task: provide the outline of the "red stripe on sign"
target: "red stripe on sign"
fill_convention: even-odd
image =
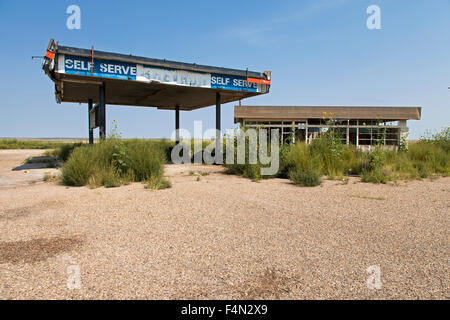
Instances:
[[[49,58],[49,59],[53,60],[55,55],[53,52],[47,51],[47,54],[46,52],[45,57]]]
[[[271,83],[271,81],[269,80],[253,78],[247,78],[247,81],[252,83],[256,83],[270,85]]]

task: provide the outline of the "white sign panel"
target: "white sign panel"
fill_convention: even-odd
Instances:
[[[211,88],[211,74],[207,73],[193,72],[181,70],[175,70],[162,68],[158,68],[137,64],[137,73],[136,80],[141,81],[152,82],[154,81],[163,83],[168,84],[180,85],[185,86]]]

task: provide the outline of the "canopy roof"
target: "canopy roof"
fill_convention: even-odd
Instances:
[[[98,103],[99,86],[105,84],[105,96],[106,104],[154,107],[165,109],[173,109],[177,106],[182,110],[190,110],[216,104],[216,92],[221,92],[221,102],[226,103],[257,95],[268,93],[270,88],[271,71],[259,72],[201,65],[157,59],[108,52],[88,49],[60,46],[51,39],[48,46],[43,68],[47,74],[55,83],[55,94],[58,102],[72,102],[87,103],[89,98]]]

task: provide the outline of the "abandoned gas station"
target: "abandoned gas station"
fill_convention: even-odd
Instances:
[[[282,142],[304,141],[308,143],[330,129],[339,132],[343,143],[355,145],[363,149],[368,149],[381,140],[383,145],[396,150],[408,133],[407,120],[419,120],[421,116],[421,107],[365,107],[327,106],[320,107],[302,106],[241,106],[242,99],[268,93],[271,85],[271,71],[258,72],[201,65],[135,56],[101,51],[63,46],[51,39],[44,59],[43,68],[55,85],[55,95],[58,103],[65,102],[86,103],[89,120],[89,144],[94,142],[93,130],[98,127],[100,138],[106,138],[106,105],[141,106],[175,111],[176,142],[179,138],[180,110],[189,111],[213,105],[216,107],[216,150],[220,150],[221,104],[239,100],[239,105],[234,108],[234,122],[246,127],[264,127],[278,130]]]
[[[65,102],[86,103],[89,117],[89,142],[94,143],[93,129],[98,128],[100,138],[106,138],[106,104],[130,106],[155,107],[159,109],[175,110],[175,118],[176,140],[179,141],[179,125],[180,111],[189,111],[213,105],[216,107],[216,138],[219,138],[221,126],[221,104],[240,100],[254,96],[269,93],[271,77],[271,71],[258,72],[217,67],[141,57],[95,50],[61,46],[51,38],[44,60],[43,67],[45,72],[55,84],[55,95],[58,103]],[[216,139],[216,143],[220,143],[220,139]]]

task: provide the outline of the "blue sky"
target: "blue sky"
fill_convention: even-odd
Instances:
[[[64,45],[108,51],[187,62],[259,71],[272,70],[272,86],[269,94],[244,100],[242,104],[257,105],[331,105],[422,106],[422,120],[409,122],[411,137],[417,138],[427,129],[436,130],[449,125],[450,113],[450,6],[450,0],[368,0],[222,1],[15,1],[0,1],[1,74],[0,79],[0,137],[87,137],[87,105],[55,102],[53,84],[41,69],[41,60],[32,60],[31,55],[43,55],[50,38],[54,38]],[[124,137],[151,138],[170,137],[174,124],[174,112],[150,108],[107,106],[107,121],[117,120]],[[181,127],[192,130],[194,120],[202,120],[204,128],[214,128],[215,114],[214,106],[190,112],[181,112]],[[366,26],[367,7],[373,3],[381,7],[381,30],[368,30]],[[71,3],[81,7],[81,30],[66,29],[67,8]],[[222,106],[222,129],[233,127],[233,102]]]

